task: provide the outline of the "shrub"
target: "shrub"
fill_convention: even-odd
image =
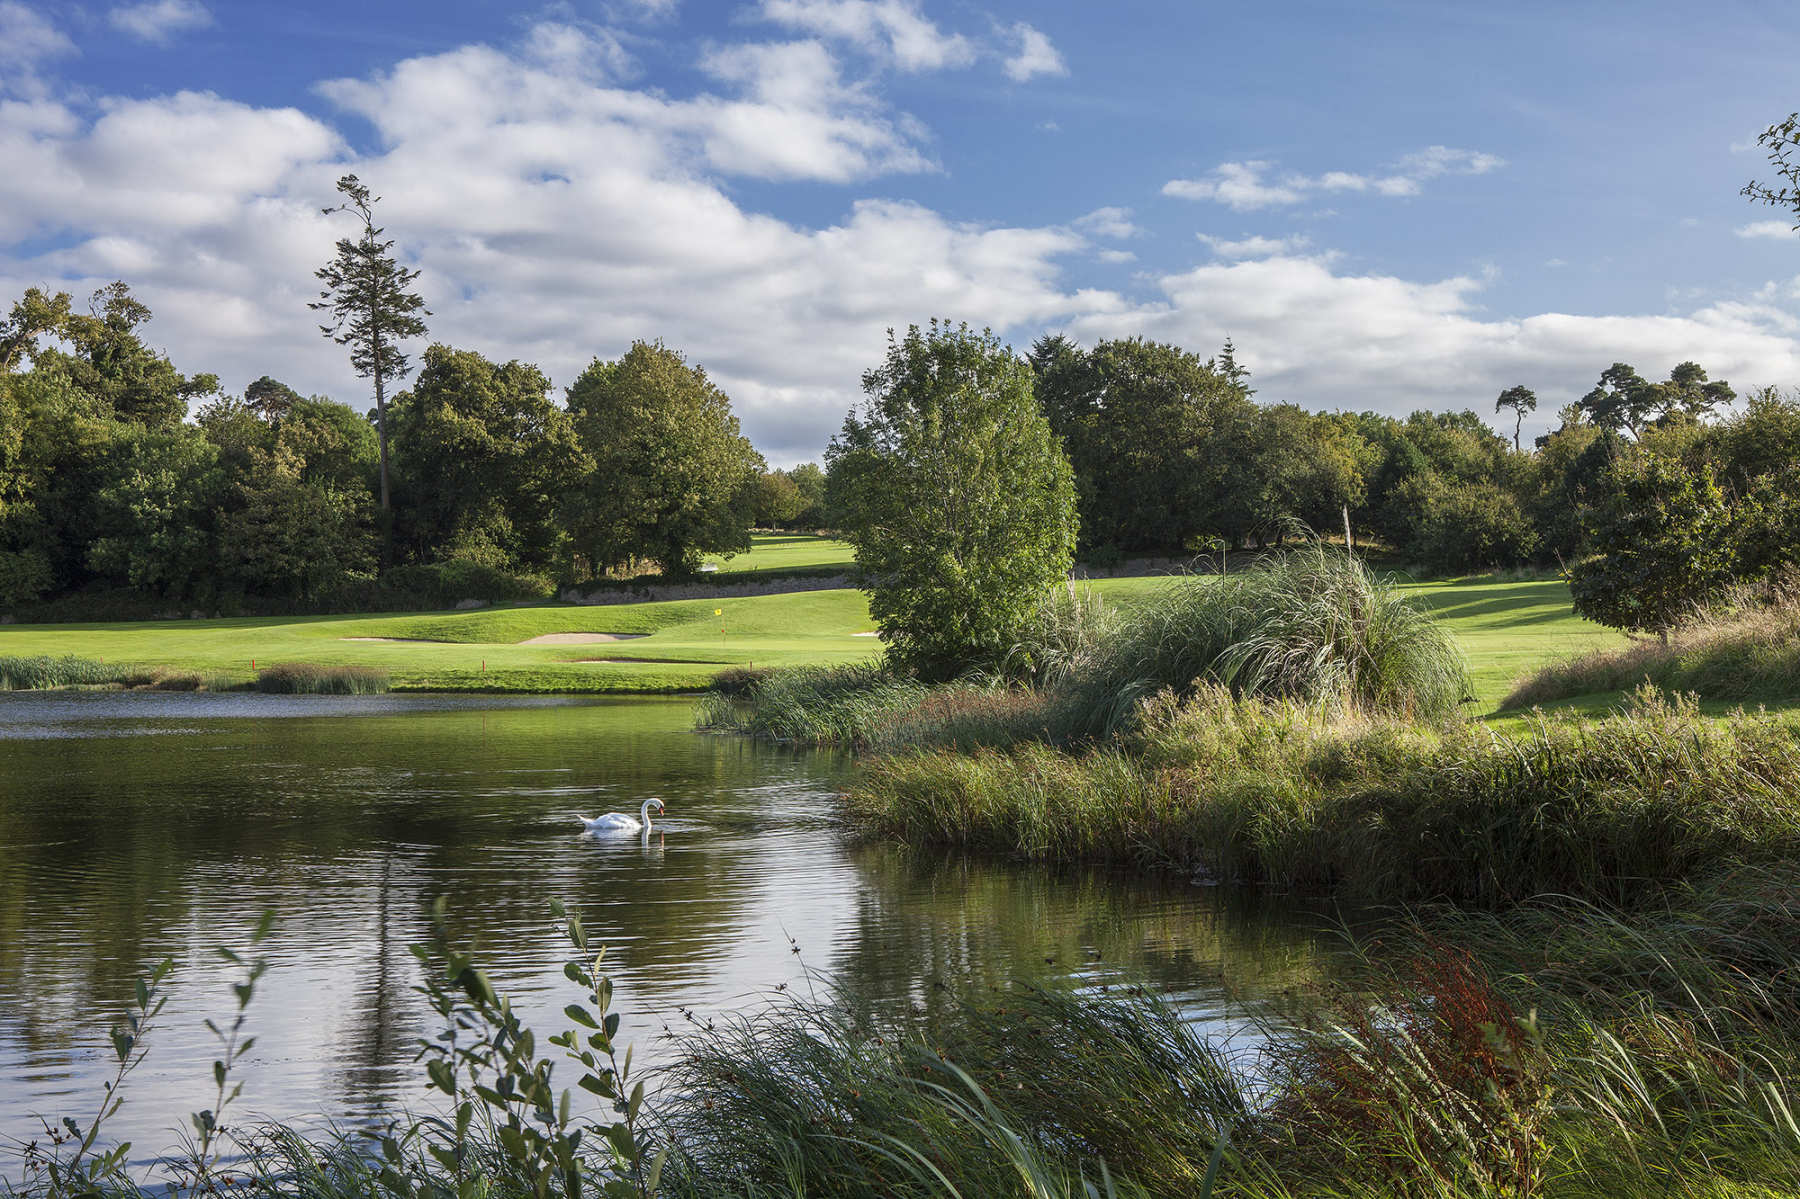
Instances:
[[[909,673],[937,682],[997,660],[1012,642],[1040,596],[1068,574],[1076,535],[1076,496],[1070,464],[1033,395],[1032,368],[990,334],[933,322],[926,332],[913,325],[902,339],[891,337],[885,363],[863,376],[867,402],[849,415],[827,452],[831,504],[842,514],[844,537],[853,546],[891,662]]]
[[[493,566],[465,560],[453,560],[438,563],[398,566],[384,573],[379,580],[381,589],[398,596],[417,596],[426,601],[424,607],[447,607],[470,598],[495,602],[542,599],[553,594],[554,584],[546,576],[512,572]]]
[[[254,689],[266,693],[360,695],[386,692],[389,688],[389,675],[385,669],[353,665],[331,666],[304,663],[279,663],[258,671]]]

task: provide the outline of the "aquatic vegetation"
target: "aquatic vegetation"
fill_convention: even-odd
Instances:
[[[1142,705],[1133,737],[1076,753],[1031,743],[1007,752],[913,752],[873,761],[845,800],[850,820],[867,835],[1049,861],[1112,861],[1201,873],[1206,878],[1330,892],[1362,899],[1444,899],[1483,905],[1508,904],[1545,892],[1624,899],[1640,890],[1742,860],[1765,860],[1800,850],[1800,730],[1769,716],[1713,722],[1688,703],[1645,693],[1632,711],[1581,724],[1536,718],[1521,735],[1504,737],[1470,725],[1432,731],[1388,716],[1346,720],[1293,701],[1245,701],[1215,686],[1180,704],[1169,695]]]
[[[0,657],[0,690],[26,690],[119,683],[126,674],[126,667],[72,656],[56,658],[46,656],[24,657]]]
[[[633,1199],[780,1195],[840,1199],[977,1195],[1016,1199],[1164,1196],[1276,1199],[1483,1196],[1649,1199],[1661,1195],[1781,1195],[1800,1187],[1800,1127],[1791,1116],[1800,1074],[1800,1009],[1780,981],[1800,970],[1800,875],[1791,862],[1718,876],[1631,912],[1564,898],[1537,899],[1510,918],[1437,912],[1397,921],[1360,950],[1340,985],[1249,1014],[1258,1047],[1235,1052],[1202,1034],[1173,1003],[1138,986],[1010,987],[956,995],[935,1010],[861,1004],[848,994],[781,998],[736,1018],[690,1019],[653,1086],[632,1074],[610,983],[578,917],[553,908],[572,951],[564,973],[581,989],[550,1055],[449,932],[443,903],[434,908],[431,941],[414,947],[439,1028],[422,1041],[424,1078],[447,1103],[443,1114],[327,1133],[228,1124],[235,1026],[220,1026],[223,1068],[214,1108],[194,1116],[200,1135],[155,1178],[133,1179],[94,1124],[21,1150],[22,1196],[150,1195],[171,1181],[180,1195],[524,1198],[589,1194]],[[168,966],[152,973],[117,1044],[121,1063],[143,1060]],[[250,1004],[260,961],[234,954],[238,1011]]]
[[[703,727],[880,751],[912,746],[1001,747],[1032,739],[1060,745],[1102,739],[1129,729],[1146,698],[1165,691],[1184,697],[1199,688],[1222,687],[1243,698],[1289,700],[1341,715],[1364,712],[1429,719],[1450,717],[1467,696],[1466,664],[1452,634],[1423,606],[1350,554],[1319,545],[1267,558],[1234,575],[1174,578],[1123,612],[1105,607],[1094,594],[1071,587],[1055,590],[1043,600],[1014,645],[992,669],[952,683],[929,688],[875,663],[831,669],[793,668],[734,683],[730,697],[704,700],[698,719]]]

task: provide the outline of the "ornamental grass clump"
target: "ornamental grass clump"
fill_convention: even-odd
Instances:
[[[1303,549],[1268,557],[1234,575],[1177,578],[1133,611],[1070,677],[1081,727],[1092,736],[1126,729],[1143,699],[1165,689],[1183,697],[1207,682],[1223,685],[1238,697],[1296,700],[1338,712],[1365,711],[1436,721],[1451,716],[1467,696],[1467,667],[1452,635],[1424,607],[1351,554],[1316,542]]]
[[[924,685],[899,676],[876,663],[860,663],[829,667],[801,667],[770,671],[743,680],[732,693],[713,692],[702,699],[696,718],[699,727],[713,731],[746,733],[794,743],[854,747],[867,745],[881,725],[914,705],[927,694]]]
[[[47,656],[23,657],[0,657],[0,690],[31,690],[78,686],[96,686],[119,682],[125,670],[120,666],[72,656],[54,658]]]

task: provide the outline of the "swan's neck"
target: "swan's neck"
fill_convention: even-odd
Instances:
[[[640,807],[640,817],[643,830],[647,833],[651,827],[651,805],[648,800]]]

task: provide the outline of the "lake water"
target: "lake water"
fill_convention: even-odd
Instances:
[[[626,1033],[642,1061],[667,1051],[664,1027],[761,1003],[779,988],[835,983],[870,1003],[933,1002],[935,981],[1000,985],[1038,976],[1145,981],[1174,994],[1207,1030],[1229,1036],[1257,998],[1314,976],[1332,953],[1319,916],[1253,906],[1216,891],[1093,872],[1062,872],[848,845],[829,820],[846,759],[690,732],[690,701],[421,696],[337,697],[131,693],[0,694],[0,1145],[39,1133],[38,1117],[88,1119],[111,1067],[106,1034],[146,966],[172,955],[171,998],[108,1139],[131,1138],[136,1159],[170,1148],[187,1112],[209,1105],[212,1042],[201,1021],[231,1015],[230,974],[213,950],[244,945],[259,914],[272,909],[279,922],[261,950],[271,962],[249,1015],[258,1042],[246,1061],[239,1117],[351,1120],[426,1101],[412,1053],[430,1027],[408,943],[423,939],[433,899],[444,895],[495,982],[551,1033],[576,989],[560,974],[566,946],[547,914],[552,897],[579,911],[595,937],[608,944]],[[585,837],[576,816],[636,809],[651,794],[669,805],[652,841]]]

